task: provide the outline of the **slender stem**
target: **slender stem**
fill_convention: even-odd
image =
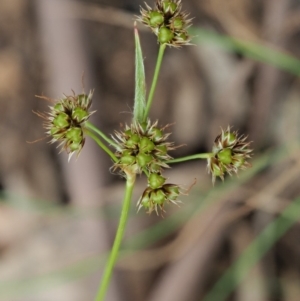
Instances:
[[[202,153],[200,154],[192,155],[184,157],[168,160],[166,163],[177,163],[191,160],[198,159],[207,159],[212,157],[213,155],[213,153]]]
[[[128,218],[128,214],[130,206],[135,179],[135,174],[127,175],[126,187],[122,210],[116,235],[108,260],[106,265],[101,283],[95,301],[103,301],[110,282],[111,277],[114,266],[117,259],[126,224]]]
[[[100,130],[91,123],[90,122],[86,122],[85,124],[88,129],[89,127],[89,129],[94,131],[95,132],[107,142],[111,145],[118,149],[119,148],[118,144],[113,141],[113,140],[109,138]]]
[[[117,163],[118,159],[110,149],[98,138],[95,134],[88,130],[85,130],[85,133],[91,137],[107,154],[112,158],[115,163],[116,161]]]
[[[166,46],[166,44],[161,44],[160,46],[156,64],[155,70],[153,78],[152,83],[148,97],[147,102],[146,108],[144,116],[144,120],[145,122],[148,116],[153,99],[154,94],[156,87],[157,82],[162,61],[164,53]]]

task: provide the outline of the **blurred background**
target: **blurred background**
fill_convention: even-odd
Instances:
[[[161,126],[173,122],[171,139],[178,145],[185,145],[171,154],[175,157],[210,151],[215,138],[223,127],[230,125],[241,134],[248,134],[255,152],[250,170],[212,186],[211,177],[207,174],[205,161],[178,164],[166,172],[169,182],[188,186],[198,179],[188,196],[182,196],[181,207],[169,206],[164,218],[136,211],[135,204],[147,184],[143,177],[138,179],[123,247],[106,301],[222,301],[300,301],[300,186],[299,132],[300,124],[300,38],[300,0],[183,0],[183,7],[193,18],[194,45],[179,50],[167,48],[151,113],[152,120],[159,119]],[[74,158],[68,163],[67,156],[46,140],[41,119],[31,111],[47,111],[49,103],[34,96],[45,95],[53,99],[95,88],[92,110],[97,110],[91,121],[108,135],[131,121],[134,93],[134,51],[133,22],[143,2],[135,0],[85,1],[47,0],[1,0],[0,5],[0,291],[0,301],[71,301],[93,300],[101,277],[105,257],[113,241],[123,196],[124,180],[108,171],[113,162],[89,138],[78,160]],[[145,28],[139,24],[148,88],[152,79],[158,48],[155,37]]]

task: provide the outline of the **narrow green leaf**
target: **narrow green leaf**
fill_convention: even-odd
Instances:
[[[146,106],[146,103],[145,98],[146,96],[145,77],[144,65],[143,60],[142,51],[139,38],[138,31],[135,24],[134,32],[135,36],[135,88],[134,111],[134,120],[140,122],[142,122]]]

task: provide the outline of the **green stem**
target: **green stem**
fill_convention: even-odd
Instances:
[[[87,128],[88,128],[96,133],[107,142],[111,145],[118,149],[119,147],[119,145],[113,141],[113,140],[109,138],[100,130],[91,123],[90,122],[86,122],[85,124]]]
[[[208,159],[212,157],[213,157],[213,153],[202,153],[200,154],[192,155],[179,158],[173,159],[166,161],[167,164],[173,163],[177,163],[191,160],[198,159]]]
[[[161,44],[159,50],[154,74],[150,91],[148,96],[146,108],[144,116],[144,121],[146,121],[148,116],[153,99],[154,93],[155,91],[158,78],[163,57],[166,46],[166,44]]]
[[[118,159],[110,149],[98,138],[95,134],[88,130],[85,130],[85,133],[91,137],[107,154],[112,158],[114,162],[118,162]]]
[[[127,178],[125,195],[124,197],[122,210],[116,235],[106,266],[104,272],[100,287],[96,296],[95,301],[103,301],[110,282],[111,277],[114,266],[117,259],[126,224],[128,218],[128,214],[130,206],[135,179],[135,174],[129,175],[127,173]]]

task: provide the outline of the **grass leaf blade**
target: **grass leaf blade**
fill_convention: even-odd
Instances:
[[[142,51],[140,43],[138,31],[135,24],[134,32],[135,36],[135,88],[134,111],[134,120],[140,122],[140,124],[143,120],[143,118],[146,106],[146,92],[145,75],[143,59]]]

